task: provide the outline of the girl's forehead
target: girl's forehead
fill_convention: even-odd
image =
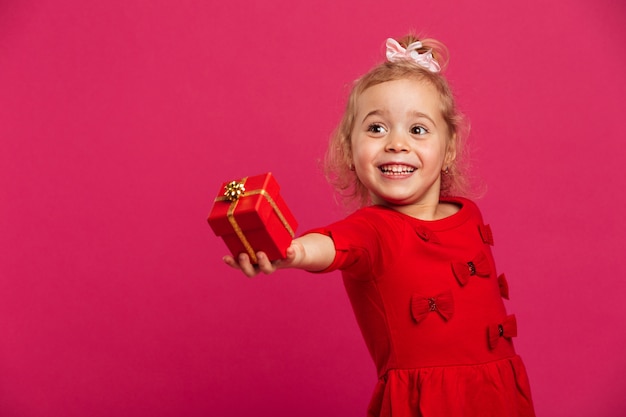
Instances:
[[[401,79],[383,82],[368,87],[361,92],[356,98],[356,108],[354,109],[356,113],[375,107],[383,107],[392,110],[397,110],[409,108],[418,108],[422,110],[427,110],[439,112],[441,102],[439,94],[432,84],[424,80],[419,80],[408,78]]]
[[[406,90],[407,92],[416,91],[426,92],[429,91],[435,92],[435,88],[432,83],[428,80],[415,77],[404,77],[406,78],[393,79],[381,82],[374,83],[366,87],[362,90],[360,95],[362,95],[372,91],[372,90],[385,91],[389,90],[390,91]]]

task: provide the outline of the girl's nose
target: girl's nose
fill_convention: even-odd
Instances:
[[[404,135],[400,134],[393,135],[389,135],[387,143],[384,149],[389,152],[409,152],[409,147],[407,139]]]

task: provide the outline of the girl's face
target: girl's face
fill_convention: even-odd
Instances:
[[[355,172],[359,179],[370,192],[373,203],[394,207],[402,211],[414,206],[436,207],[439,201],[442,170],[452,162],[455,156],[453,143],[450,139],[448,129],[440,110],[440,102],[438,94],[434,87],[428,83],[411,79],[400,79],[379,84],[368,88],[357,98],[355,123],[351,136],[352,155]]]

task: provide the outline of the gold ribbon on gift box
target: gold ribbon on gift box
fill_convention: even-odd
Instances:
[[[230,201],[231,204],[227,212],[228,219],[235,233],[243,245],[253,264],[258,262],[257,258],[253,248],[250,244],[238,223],[234,217],[234,212],[240,198],[256,195],[261,195],[266,199],[285,228],[293,238],[296,235],[271,196],[263,189],[254,190],[245,192],[245,183],[248,177],[244,177],[240,182],[234,181],[229,182],[224,188],[225,190],[224,195],[215,199],[215,201]]]

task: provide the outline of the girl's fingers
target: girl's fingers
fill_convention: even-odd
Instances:
[[[229,266],[235,269],[241,270],[246,276],[251,277],[255,276],[260,272],[267,274],[275,272],[277,268],[275,264],[271,262],[264,252],[259,252],[256,254],[258,263],[256,266],[252,264],[248,255],[242,252],[237,258],[227,255],[223,257],[223,261]]]
[[[239,266],[239,265],[232,256],[228,255],[227,255],[223,257],[223,261],[229,266],[235,269],[241,269]]]
[[[266,274],[268,274],[273,273],[276,269],[275,265],[271,263],[269,259],[263,252],[259,252],[258,254],[257,252],[258,267],[260,271]]]
[[[290,263],[294,261],[296,257],[297,251],[296,253],[296,248],[292,245],[287,249],[286,254],[285,262],[288,263]]]
[[[250,261],[250,259],[248,255],[244,253],[242,253],[238,256],[239,266],[240,268],[245,275],[249,277],[253,277],[253,276],[257,275],[258,271]]]

